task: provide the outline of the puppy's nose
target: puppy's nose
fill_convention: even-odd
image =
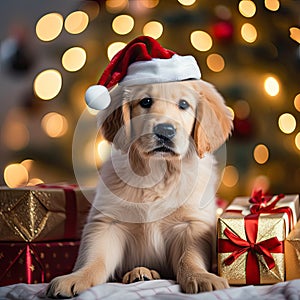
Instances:
[[[153,130],[154,134],[159,138],[164,140],[169,139],[169,140],[173,138],[174,137],[176,133],[176,129],[175,128],[172,124],[166,123],[162,123],[157,125],[153,128]]]

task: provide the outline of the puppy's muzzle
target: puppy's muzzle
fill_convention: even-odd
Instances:
[[[164,142],[172,140],[174,137],[176,133],[176,129],[175,128],[172,124],[166,123],[161,123],[154,126],[153,131],[153,132],[159,140],[164,141]]]

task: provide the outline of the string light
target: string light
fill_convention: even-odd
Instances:
[[[299,131],[295,137],[295,144],[299,151],[300,149],[300,133]]]
[[[277,11],[280,7],[280,1],[278,0],[265,0],[264,3],[265,6],[268,10],[273,11]]]
[[[163,31],[163,26],[160,22],[156,21],[149,21],[143,28],[143,34],[147,36],[149,36],[155,39],[157,39],[162,35]]]
[[[264,88],[266,92],[269,96],[273,97],[278,95],[280,90],[280,86],[278,81],[275,77],[271,76],[269,76],[265,79],[264,84]]]
[[[109,59],[110,61],[116,53],[121,50],[126,46],[126,43],[122,42],[115,42],[111,44],[108,47],[107,51],[107,55]]]
[[[134,25],[134,18],[128,15],[120,15],[115,18],[114,19],[112,23],[112,28],[114,31],[115,32],[120,35],[125,35],[127,34],[133,29]]]
[[[111,147],[110,143],[105,140],[103,140],[99,142],[97,146],[97,151],[98,155],[102,162],[106,161],[109,157],[111,152]]]
[[[212,38],[211,37],[207,32],[198,30],[191,33],[190,38],[191,43],[193,47],[199,51],[203,51],[204,52],[210,50],[213,44]]]
[[[291,39],[295,40],[296,42],[300,43],[300,29],[296,27],[292,27],[288,30],[290,31],[290,35]]]
[[[105,1],[106,9],[107,11],[111,13],[116,13],[121,11],[125,9],[128,5],[128,0],[107,0]]]
[[[238,119],[242,120],[247,118],[249,116],[250,112],[250,107],[247,101],[243,100],[238,100],[234,105],[233,109],[234,107],[235,115],[236,115]]]
[[[22,165],[17,163],[7,165],[4,171],[4,180],[8,187],[13,188],[21,187],[26,185],[28,181],[28,172],[26,168]]]
[[[2,140],[5,146],[10,149],[16,151],[20,150],[24,148],[29,144],[30,136],[29,130],[23,122],[16,120],[7,120],[4,125],[2,129],[3,129],[2,134]]]
[[[263,164],[267,162],[269,158],[269,151],[267,147],[263,144],[258,144],[254,149],[253,154],[255,161],[259,164]]]
[[[68,71],[73,72],[80,70],[84,65],[86,62],[86,51],[82,48],[78,47],[74,47],[67,50],[66,50],[62,57],[62,64],[64,68]]]
[[[234,187],[237,183],[239,179],[239,174],[237,168],[231,165],[229,165],[225,167],[223,175],[222,183],[227,187]]]
[[[141,4],[146,8],[153,8],[157,6],[159,4],[159,0],[141,0]]]
[[[298,110],[300,113],[300,93],[296,95],[294,101],[294,105],[297,111]]]
[[[189,6],[193,5],[196,1],[197,0],[178,0],[179,3],[184,6]]]
[[[220,54],[214,54],[216,53],[212,54],[211,54],[208,56],[206,61],[208,68],[215,72],[220,72],[224,69],[225,65],[225,62],[223,58]]]
[[[294,116],[292,114],[288,113],[281,114],[278,120],[278,125],[281,131],[286,134],[290,134],[291,133],[295,130],[296,126],[296,120]]]
[[[53,69],[49,69],[44,71],[43,71],[37,75],[34,81],[34,91],[35,93],[40,99],[45,100],[50,100],[57,96],[61,89],[62,85],[62,77],[59,71]]]
[[[66,17],[64,26],[67,32],[71,33],[72,34],[78,34],[82,32],[87,28],[89,21],[89,19],[88,14],[82,11],[77,11],[73,12]]]
[[[35,27],[37,37],[41,40],[44,41],[51,41],[58,37],[60,34],[62,30],[63,26],[63,18],[60,14],[56,13],[49,13],[40,18],[36,25],[36,29]]]
[[[254,16],[256,12],[256,7],[255,3],[250,0],[241,0],[238,7],[240,13],[245,17],[250,18]]]
[[[50,112],[43,117],[41,123],[43,129],[49,137],[53,138],[57,138],[63,136],[67,131],[68,127],[68,123],[65,117],[62,115],[55,112]]]
[[[246,23],[242,25],[241,30],[241,35],[244,40],[249,43],[252,43],[256,41],[257,37],[257,31],[255,27],[251,24],[250,23]]]

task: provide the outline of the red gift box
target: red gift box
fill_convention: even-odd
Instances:
[[[0,277],[0,286],[21,283],[26,283],[30,284],[35,283],[43,283],[48,282],[56,276],[67,274],[72,272],[78,253],[80,241],[75,241],[71,242],[66,242],[31,243],[18,243],[0,242],[0,268],[1,272]]]

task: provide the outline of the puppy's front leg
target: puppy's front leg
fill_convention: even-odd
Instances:
[[[125,237],[124,233],[117,223],[112,222],[114,221],[106,222],[95,222],[87,223],[84,229],[78,257],[74,269],[73,273],[55,278],[50,282],[47,292],[47,296],[56,298],[67,297],[72,297],[95,285],[106,282],[114,272],[116,267],[122,259],[124,246]]]
[[[227,280],[207,271],[210,269],[211,259],[214,250],[212,245],[213,237],[213,229],[201,222],[195,221],[190,221],[182,224],[181,230],[176,232],[176,236],[175,240],[177,247],[177,251],[171,251],[172,257],[173,270],[176,275],[177,281],[180,285],[183,291],[187,293],[196,293],[227,288],[229,287]]]

